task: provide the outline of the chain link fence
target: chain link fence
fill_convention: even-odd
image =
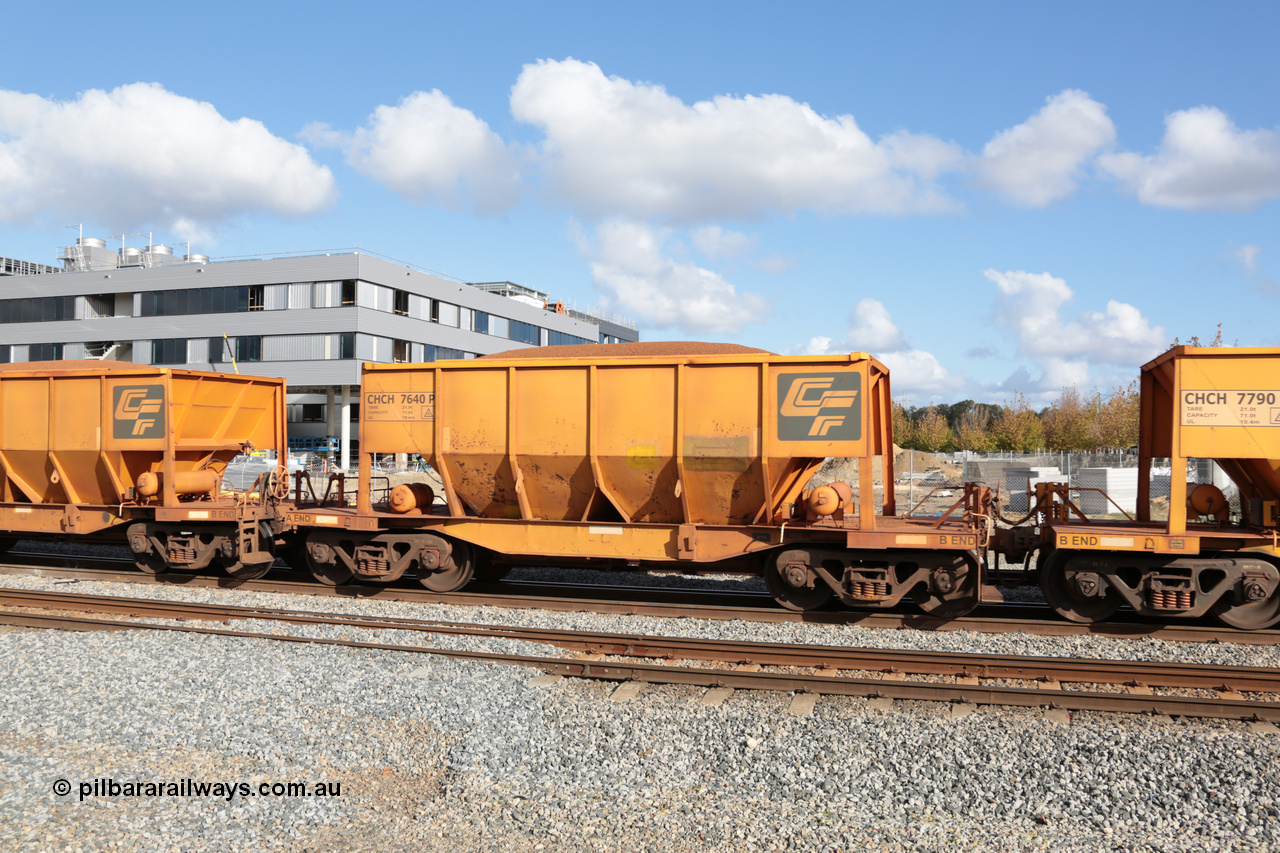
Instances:
[[[1138,456],[1130,453],[978,454],[970,452],[933,454],[916,451],[900,451],[895,459],[893,484],[897,514],[918,517],[937,517],[949,510],[962,496],[965,483],[980,483],[1000,490],[1000,513],[1012,519],[1026,514],[1034,502],[1035,484],[1045,482],[1069,484],[1071,499],[1087,517],[1123,519],[1136,516],[1138,488]],[[1184,477],[1189,485],[1213,484],[1224,492],[1234,516],[1240,513],[1239,491],[1212,459],[1189,459]],[[1150,473],[1151,519],[1167,520],[1172,477],[1169,459],[1154,459]],[[848,482],[858,494],[860,459],[829,458],[809,485],[816,486],[839,480]],[[885,488],[882,463],[879,458],[873,460],[874,500],[881,507]]]

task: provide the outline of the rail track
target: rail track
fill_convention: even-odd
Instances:
[[[607,586],[580,583],[504,581],[472,585],[459,592],[438,593],[422,588],[410,580],[391,585],[322,585],[305,572],[277,571],[270,578],[246,581],[219,574],[148,574],[137,571],[129,559],[67,556],[12,551],[6,556],[15,562],[0,564],[0,574],[28,575],[63,579],[233,589],[264,592],[460,605],[660,617],[693,617],[702,619],[849,625],[872,628],[991,633],[1021,632],[1041,636],[1088,635],[1109,638],[1147,638],[1187,642],[1227,642],[1255,645],[1280,644],[1280,630],[1242,631],[1214,625],[1165,624],[1129,614],[1127,619],[1091,624],[1071,623],[1057,619],[1048,605],[988,602],[968,617],[936,618],[913,611],[861,611],[838,609],[798,612],[778,608],[768,594],[737,591]]]
[[[807,694],[941,701],[962,713],[978,705],[1008,705],[1069,710],[1128,712],[1280,722],[1280,669],[913,651],[696,639],[472,624],[431,620],[376,618],[355,615],[54,592],[0,589],[0,624],[79,631],[114,630],[174,631],[231,637],[423,653],[536,667],[549,674],[606,680],[779,691]],[[155,619],[209,622],[260,620],[292,624],[507,639],[555,646],[590,658],[463,651],[435,646],[336,639],[146,622]],[[654,659],[702,661],[721,665],[693,667],[650,662]],[[1121,685],[1123,693],[1079,689],[1083,685]],[[1154,693],[1155,689],[1210,692],[1206,695]],[[103,614],[114,618],[68,617],[67,612]],[[1009,686],[1005,681],[1033,682],[1030,686]],[[907,679],[907,675],[933,677],[925,681]]]

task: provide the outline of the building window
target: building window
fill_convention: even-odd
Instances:
[[[265,310],[265,288],[261,285],[257,285],[248,287],[248,310],[253,311]]]
[[[0,363],[11,363],[12,359],[12,349],[11,345],[0,345]]]
[[[405,363],[412,361],[410,342],[402,340],[394,340],[392,350],[392,361],[395,363]]]
[[[309,423],[317,423],[325,421],[325,405],[320,403],[304,403],[302,406],[302,422]]]
[[[339,334],[339,353],[338,358],[343,359],[352,359],[356,357],[355,332],[348,332]]]
[[[538,345],[540,340],[540,327],[532,324],[514,320],[510,320],[509,338],[514,341],[517,341],[534,345]]]
[[[187,339],[157,339],[152,341],[152,364],[187,364]]]
[[[235,339],[235,358],[237,362],[256,362],[261,360],[262,348],[262,336],[240,336]]]
[[[473,314],[472,330],[478,333],[488,334],[489,329],[489,316],[487,312],[475,311]]]
[[[548,345],[567,345],[588,344],[593,342],[588,339],[553,330],[549,330],[548,339]]]
[[[41,297],[0,300],[0,323],[40,322],[75,319],[75,296],[67,297]]]
[[[409,293],[402,290],[395,290],[393,297],[393,313],[405,316],[409,316]]]
[[[256,306],[251,310],[262,310],[264,303],[264,289],[260,286],[234,286],[162,291],[147,291],[141,293],[141,316],[170,316],[192,314],[229,313],[248,311],[256,300],[251,291],[257,291]]]
[[[90,295],[85,296],[86,304],[85,318],[94,318],[113,317],[115,313],[115,306],[116,302],[114,294]]]
[[[43,344],[30,344],[28,361],[48,361],[61,360],[63,356],[63,344],[59,343],[47,343]]]
[[[434,360],[449,360],[453,359],[460,360],[466,358],[468,354],[463,351],[455,349],[443,347],[434,347]]]
[[[208,359],[211,364],[223,363],[226,357],[228,343],[226,339],[221,336],[208,338]]]
[[[353,280],[344,280],[341,284],[341,306],[352,306],[356,305],[356,282]]]

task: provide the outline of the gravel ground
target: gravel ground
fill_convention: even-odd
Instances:
[[[886,712],[871,710],[865,700],[825,697],[809,717],[791,716],[787,694],[737,692],[721,705],[700,705],[701,688],[647,686],[633,702],[608,701],[613,685],[566,679],[535,687],[535,671],[406,652],[366,651],[192,635],[21,631],[0,634],[0,850],[616,850],[1152,850],[1273,850],[1280,846],[1280,739],[1235,721],[1172,720],[1081,712],[1066,726],[1024,709],[989,708],[955,719],[942,704],[897,702]],[[6,586],[423,618],[903,648],[930,648],[1277,666],[1280,652],[1265,647],[903,631],[463,608],[213,590],[0,577]],[[93,795],[93,779],[245,783],[338,782],[341,797]],[[231,627],[456,647],[530,649],[518,642],[248,622]],[[71,783],[67,796],[51,790],[58,778]]]

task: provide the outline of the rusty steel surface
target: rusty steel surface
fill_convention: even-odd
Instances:
[[[1280,721],[1280,704],[1236,698],[1209,698],[1125,693],[1121,694],[933,682],[918,682],[804,674],[694,668],[629,662],[623,663],[586,661],[552,657],[461,651],[419,646],[316,638],[182,626],[165,626],[129,621],[0,612],[0,623],[29,627],[79,631],[110,630],[142,630],[165,631],[377,650],[435,654],[447,657],[532,666],[554,674],[614,681],[638,681],[655,684],[677,684],[957,703],[1162,714],[1181,716]]]
[[[11,531],[89,533],[124,521],[131,503],[168,508],[195,502],[206,514],[222,503],[235,506],[234,498],[220,500],[215,482],[229,461],[248,447],[285,454],[285,382],[280,379],[88,361],[11,364],[0,370],[0,528]],[[61,528],[48,529],[46,514],[32,510],[51,507],[66,511],[67,520]]]
[[[418,453],[440,474],[450,515],[527,521],[596,522],[598,527],[631,522],[708,525],[780,524],[790,518],[790,508],[826,456],[865,458],[891,453],[887,370],[868,355],[793,357],[747,352],[687,354],[658,351],[650,355],[611,359],[495,358],[416,365],[366,365],[362,376],[361,481],[367,482],[370,453]],[[869,465],[858,523],[871,530],[879,511],[871,501]],[[616,535],[602,528],[595,537]]]
[[[995,633],[1021,632],[1041,636],[1067,636],[1090,635],[1105,638],[1146,638],[1185,642],[1227,642],[1251,645],[1280,644],[1280,631],[1241,631],[1215,626],[1121,622],[1082,624],[1047,618],[1014,618],[991,615],[939,618],[910,613],[856,611],[846,609],[797,612],[779,609],[763,596],[759,606],[732,606],[637,600],[616,600],[621,591],[612,586],[562,584],[521,584],[522,594],[466,591],[441,594],[411,586],[325,586],[314,581],[269,579],[244,581],[224,576],[178,574],[150,575],[131,570],[94,568],[101,560],[79,560],[76,566],[45,565],[36,567],[0,563],[0,574],[211,588],[346,598],[376,598],[383,600],[464,606],[478,606],[660,617],[687,617],[720,621],[795,622],[829,625],[855,625],[866,628]],[[561,592],[557,595],[536,595],[528,590],[553,586]],[[609,598],[566,596],[565,591],[600,594]],[[627,591],[643,596],[647,587]],[[505,581],[492,587],[507,587]],[[1048,608],[1039,608],[1049,617]]]
[[[364,616],[266,608],[167,601],[72,593],[0,589],[0,605],[9,606],[213,621],[262,619],[301,624],[338,625],[377,630],[398,629],[430,633],[490,637],[546,643],[574,650],[631,657],[693,659],[778,666],[945,675],[1100,684],[1136,684],[1165,687],[1225,689],[1237,691],[1280,692],[1280,669],[1216,666],[1155,662],[998,655],[756,642],[612,633]]]
[[[1174,471],[1182,471],[1188,457],[1216,459],[1240,489],[1242,509],[1248,524],[1274,531],[1280,516],[1280,406],[1280,348],[1199,348],[1178,346],[1142,367],[1142,406],[1139,451],[1138,520],[1149,521],[1149,473],[1153,457],[1169,457]],[[1188,509],[1188,488],[1184,477],[1171,479],[1167,531],[1171,536],[1185,534],[1196,511]]]

